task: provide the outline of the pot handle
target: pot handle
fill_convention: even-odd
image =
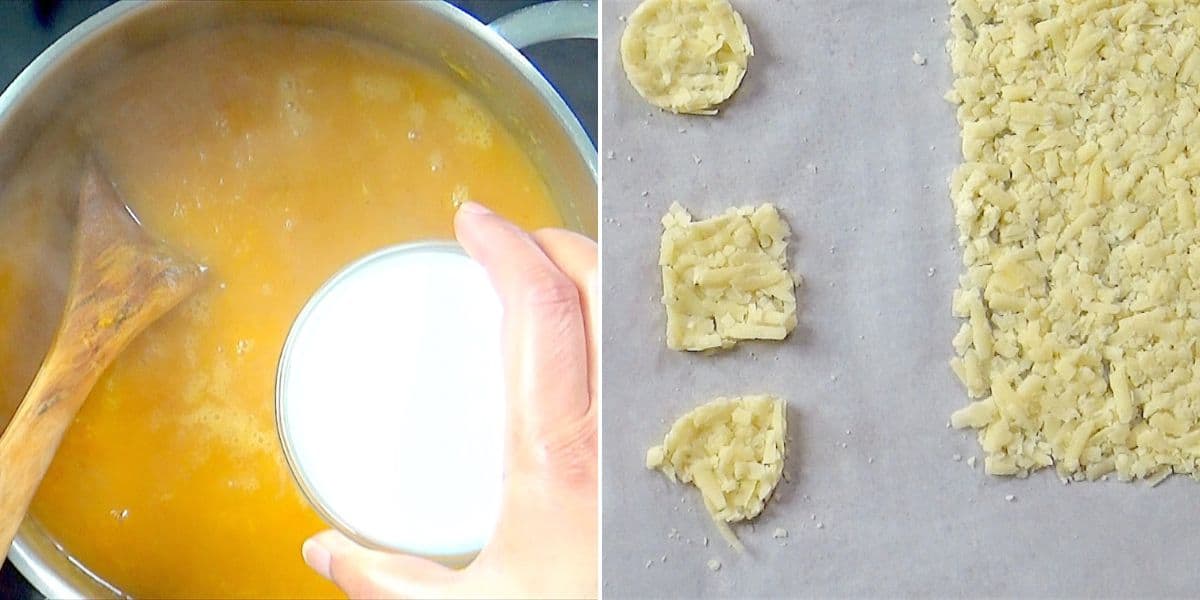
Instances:
[[[523,48],[543,42],[567,39],[597,39],[598,0],[555,0],[526,7],[499,18],[489,24],[489,27],[517,48]]]

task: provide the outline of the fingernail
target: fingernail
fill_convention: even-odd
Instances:
[[[480,204],[472,201],[466,201],[459,207],[459,212],[470,214],[483,215],[492,214],[492,211]]]
[[[302,546],[302,555],[307,565],[319,574],[327,579],[330,577],[329,568],[331,556],[328,550],[318,542],[312,539],[307,539]]]

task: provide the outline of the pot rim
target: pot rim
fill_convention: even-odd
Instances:
[[[420,0],[421,4],[481,39],[513,65],[536,90],[571,137],[581,157],[585,159],[593,179],[598,180],[598,160],[597,151],[577,118],[560,95],[538,69],[512,44],[494,29],[445,0]],[[119,0],[80,23],[56,40],[27,65],[0,95],[0,124],[8,119],[11,112],[26,100],[34,83],[66,57],[70,51],[78,47],[102,30],[125,18],[135,18],[164,2],[153,0]],[[394,3],[405,0],[387,0]]]
[[[512,44],[497,31],[445,0],[421,0],[420,5],[480,40],[510,63],[534,89],[571,140],[579,156],[583,158],[593,181],[598,182],[598,153],[579,121],[561,96],[538,69]],[[166,2],[152,0],[120,0],[88,18],[57,39],[26,66],[0,95],[0,124],[7,122],[17,108],[30,101],[36,84],[54,69],[72,58],[73,53],[107,29],[157,9]],[[83,594],[61,573],[40,560],[20,530],[7,554],[15,567],[43,595],[54,598],[84,598]],[[127,597],[69,554],[55,541],[51,539],[55,548],[78,570],[119,597]],[[28,533],[30,525],[41,528],[27,517],[23,533]],[[406,0],[388,0],[392,2],[401,2]]]

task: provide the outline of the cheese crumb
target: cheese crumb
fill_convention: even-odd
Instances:
[[[773,538],[777,539],[784,538],[788,537],[788,531],[783,528],[776,528],[773,533]]]
[[[708,568],[714,572],[721,570],[722,564],[719,560],[715,559],[710,559],[707,563]]]
[[[671,479],[693,484],[701,491],[704,504],[723,536],[737,549],[740,545],[726,524],[754,518],[760,514],[780,479],[785,453],[786,422],[784,401],[771,396],[758,395],[733,398],[720,398],[696,408],[678,419],[667,434],[663,444],[649,449],[646,456],[646,468],[659,469]]]
[[[919,66],[923,66],[927,64],[927,59],[922,55],[918,52],[914,52],[911,58],[913,63]]]
[[[1200,333],[1200,232],[1197,226],[1196,190],[1200,189],[1200,153],[1190,141],[1200,136],[1200,6],[1182,0],[1066,2],[1011,0],[954,0],[950,52],[956,79],[946,98],[958,105],[963,160],[950,183],[965,268],[953,300],[953,312],[965,321],[954,341],[957,356],[950,363],[974,402],[953,414],[955,427],[977,429],[988,474],[1021,476],[1052,465],[1063,478],[1092,481],[1113,472],[1120,480],[1155,480],[1174,472],[1200,476],[1200,371],[1195,340]]]
[[[662,301],[667,311],[667,344],[672,349],[693,351],[733,347],[738,340],[755,339],[783,340],[796,325],[795,281],[787,270],[786,247],[790,230],[772,204],[730,209],[722,215],[694,223],[690,214],[677,203],[672,205],[662,222],[664,228],[659,259],[663,281]]]
[[[629,17],[620,45],[620,55],[627,78],[636,91],[651,104],[676,113],[711,115],[718,113],[715,107],[729,98],[740,85],[753,50],[745,23],[727,0],[644,0]]]

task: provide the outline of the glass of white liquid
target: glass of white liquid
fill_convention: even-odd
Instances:
[[[501,305],[483,269],[454,242],[423,242],[390,247],[362,258],[337,273],[314,294],[295,321],[285,343],[278,369],[276,400],[277,427],[287,461],[300,488],[326,521],[363,545],[423,555],[456,567],[468,563],[491,537],[499,513],[503,478],[505,417],[503,365],[501,353]]]

